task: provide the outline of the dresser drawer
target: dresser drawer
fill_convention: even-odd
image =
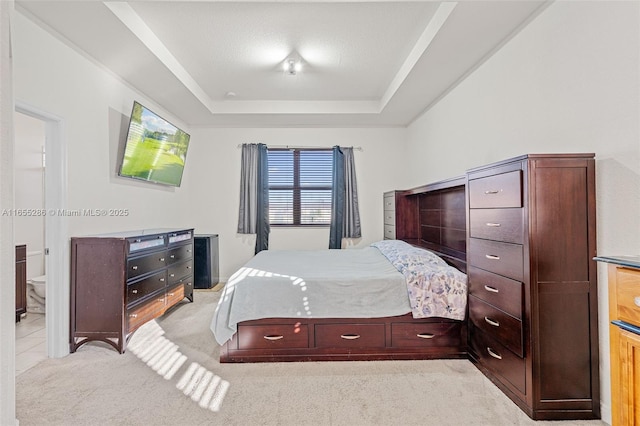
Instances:
[[[395,211],[391,210],[384,210],[384,224],[386,225],[390,225],[394,226],[395,224]]]
[[[180,279],[190,275],[193,273],[193,262],[190,260],[188,260],[178,264],[174,264],[173,266],[169,267],[167,271],[168,275],[168,284],[171,285],[180,282]]]
[[[478,267],[518,281],[523,281],[523,267],[524,263],[523,256],[523,247],[522,245],[470,238],[468,254],[470,265]]]
[[[168,250],[166,260],[167,265],[171,265],[171,264],[180,262],[184,260],[191,259],[193,255],[193,244],[188,244],[183,246],[174,248]]]
[[[343,347],[385,347],[385,328],[384,324],[317,324],[315,327],[315,347],[330,347],[334,348]]]
[[[164,311],[166,303],[166,299],[164,293],[161,293],[156,296],[131,309],[127,309],[126,315],[127,325],[127,329],[129,333],[133,331],[143,324],[161,315]]]
[[[470,237],[506,242],[523,244],[523,208],[506,208],[504,209],[471,209],[469,213],[470,217]]]
[[[396,239],[396,227],[392,225],[388,225],[386,223],[384,226],[384,239]]]
[[[127,279],[136,278],[134,277],[140,276],[158,269],[164,268],[166,265],[166,261],[165,257],[166,253],[164,250],[162,251],[143,256],[127,259]]]
[[[522,175],[520,170],[510,172],[477,179],[469,180],[469,194],[470,208],[499,208],[522,207]]]
[[[449,322],[445,323],[391,323],[392,347],[430,347],[461,346],[461,323],[456,323]]]
[[[522,320],[523,294],[523,283],[477,268],[469,266],[468,277],[469,294],[479,298],[517,318]]]
[[[136,282],[127,285],[127,295],[126,304],[129,305],[153,293],[164,289],[166,285],[166,272],[163,271]]]
[[[167,290],[166,295],[166,303],[167,307],[172,306],[178,303],[184,299],[185,293],[184,284],[180,284]]]
[[[520,357],[524,357],[522,321],[515,318],[477,298],[469,296],[469,318],[474,325],[476,327],[493,337]]]
[[[640,271],[618,267],[616,270],[616,292],[618,319],[640,327]]]
[[[238,346],[239,349],[270,348],[268,349],[289,348],[305,348],[309,347],[308,331],[307,325],[297,324],[283,324],[247,326],[239,325],[237,334]]]
[[[484,333],[474,327],[470,327],[471,341],[471,348],[480,363],[499,377],[500,380],[509,384],[521,393],[526,393],[526,370],[525,359],[518,357],[502,345]]]
[[[384,203],[383,208],[383,210],[386,210],[395,211],[395,193],[385,193],[383,199]]]

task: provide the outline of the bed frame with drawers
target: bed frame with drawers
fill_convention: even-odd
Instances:
[[[259,362],[345,360],[421,359],[467,358],[467,322],[441,318],[414,319],[410,313],[402,316],[377,318],[286,319],[274,318],[239,322],[237,334],[221,347],[220,362]],[[466,178],[462,177],[403,191],[394,191],[393,195],[398,200],[397,209],[394,204],[394,223],[403,224],[403,239],[412,244],[432,250],[461,271],[466,272],[466,219],[465,199]],[[385,195],[385,214],[389,210],[386,205],[388,199]]]

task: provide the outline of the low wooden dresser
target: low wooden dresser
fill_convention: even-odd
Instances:
[[[611,378],[612,426],[631,425],[640,425],[640,256],[615,256],[609,257],[601,256],[594,259],[608,264],[608,289],[609,301]]]
[[[480,370],[534,420],[591,419],[600,417],[598,349],[596,262],[591,258],[596,255],[595,190],[595,163],[593,154],[536,154],[522,156],[468,170],[468,238],[467,251],[469,298],[469,341],[470,357]]]
[[[85,237],[71,237],[71,321],[70,352],[74,352],[83,344],[90,341],[102,341],[111,345],[121,353],[125,352],[126,342],[131,333],[147,322],[162,315],[170,308],[186,298],[193,302],[193,229],[151,229],[141,231],[114,233]]]

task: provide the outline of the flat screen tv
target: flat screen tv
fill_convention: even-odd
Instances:
[[[191,136],[134,100],[125,146],[124,154],[119,172],[120,176],[142,180],[160,184],[179,187],[181,183],[190,137]]]

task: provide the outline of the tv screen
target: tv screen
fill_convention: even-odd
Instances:
[[[186,158],[190,135],[181,130],[140,104],[134,101],[125,145],[124,154],[119,174],[121,176],[172,186],[180,186]]]

